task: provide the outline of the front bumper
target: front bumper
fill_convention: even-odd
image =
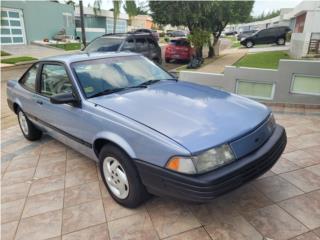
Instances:
[[[227,165],[207,173],[199,175],[189,175],[177,173],[158,166],[152,165],[143,161],[137,160],[135,162],[142,181],[148,191],[156,195],[164,196],[168,196],[193,202],[204,202],[209,201],[238,187],[260,176],[269,170],[274,165],[281,155],[285,148],[287,140],[286,133],[283,127],[277,125],[272,135],[265,144],[252,153]]]

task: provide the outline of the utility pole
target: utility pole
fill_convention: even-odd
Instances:
[[[81,0],[79,1],[80,11],[80,22],[81,28],[82,38],[82,42],[84,46],[85,48],[86,46],[86,42],[85,27],[84,20],[83,5],[83,1]]]

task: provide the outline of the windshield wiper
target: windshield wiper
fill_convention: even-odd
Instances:
[[[155,79],[146,81],[136,86],[146,86],[151,85],[160,81],[167,80],[172,80],[177,81],[177,79],[172,78],[172,79],[170,78],[168,79]]]
[[[92,98],[105,95],[111,94],[117,92],[123,91],[128,89],[137,88],[146,88],[146,86],[142,85],[138,85],[136,86],[132,86],[120,88],[108,89],[105,90],[91,96],[89,97]]]

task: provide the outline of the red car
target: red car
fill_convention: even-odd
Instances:
[[[165,62],[169,62],[172,60],[179,60],[190,61],[190,60],[194,54],[194,50],[190,45],[189,41],[187,39],[183,38],[179,38],[177,39],[172,39],[168,45],[166,46],[165,53]]]

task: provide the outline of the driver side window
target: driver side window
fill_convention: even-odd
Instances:
[[[41,76],[41,94],[49,97],[56,94],[72,92],[72,85],[69,79],[66,71],[64,67],[65,66],[53,64],[44,64],[42,69]]]

